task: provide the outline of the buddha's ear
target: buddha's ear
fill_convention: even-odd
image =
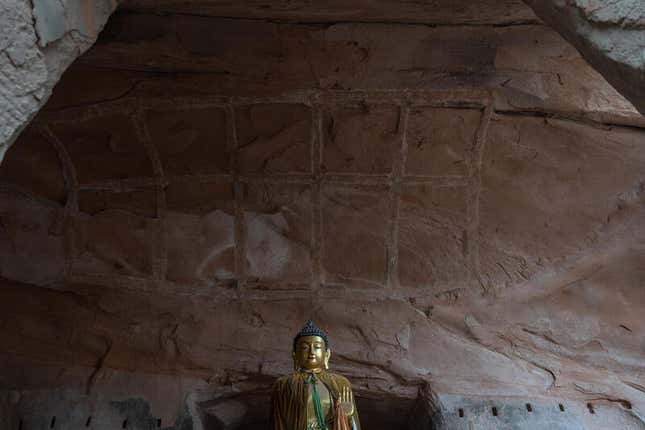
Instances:
[[[324,359],[324,367],[325,369],[329,369],[329,360],[331,356],[331,349],[327,349],[325,352]]]
[[[294,370],[299,370],[298,367],[298,363],[297,363],[295,350],[293,350],[291,356],[292,354],[292,358]]]

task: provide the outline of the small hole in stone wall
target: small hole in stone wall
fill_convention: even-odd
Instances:
[[[459,410],[458,408],[458,413],[460,418],[463,418],[464,416],[464,410],[460,408]]]
[[[529,403],[528,403],[525,405],[528,412],[533,412],[532,405]]]
[[[563,404],[559,403],[561,404],[558,405],[561,412],[564,412],[565,410],[565,406],[564,408]]]
[[[588,413],[595,414],[595,411],[593,405],[591,403],[587,403],[587,407],[589,411],[590,412]]]
[[[162,424],[162,419],[158,418],[160,419],[157,419],[157,428],[160,428]]]
[[[56,416],[53,416],[50,423],[50,427],[48,428],[53,429],[55,427],[56,421]]]
[[[498,417],[498,411],[496,407],[492,407],[492,415],[496,417],[497,415]]]
[[[88,416],[87,421],[86,419],[85,427],[89,427],[91,425],[92,417],[93,416]]]
[[[18,430],[22,430],[23,426],[23,422],[21,418],[19,421]]]
[[[128,422],[127,419],[125,419],[122,424],[122,429],[126,429],[127,427]]]

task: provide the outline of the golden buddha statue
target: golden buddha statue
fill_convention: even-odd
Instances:
[[[311,321],[307,321],[306,326],[294,337],[292,353],[295,373],[279,378],[274,385],[272,396],[272,421],[274,430],[361,430],[350,382],[345,377],[327,371],[331,352],[326,334]]]

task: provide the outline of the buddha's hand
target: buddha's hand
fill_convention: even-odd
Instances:
[[[343,387],[340,393],[340,398],[341,406],[345,415],[349,416],[354,413],[354,402],[353,395],[352,391],[350,387]]]

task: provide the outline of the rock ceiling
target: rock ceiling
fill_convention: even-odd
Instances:
[[[466,2],[449,8],[447,3],[363,2],[339,18],[337,2],[245,2],[204,2],[127,0],[110,21],[97,43],[68,69],[47,104],[6,155],[0,170],[0,329],[2,333],[2,384],[22,393],[22,411],[47,410],[64,401],[85,409],[88,398],[144,398],[154,415],[178,423],[188,415],[208,428],[208,412],[219,399],[242,393],[249,409],[261,411],[266,388],[274,377],[289,370],[289,339],[302,321],[313,316],[331,335],[334,367],[352,379],[372,428],[400,424],[382,412],[383,407],[406,410],[420,387],[427,383],[452,415],[452,402],[478,398],[563,399],[607,407],[595,423],[580,417],[586,428],[606,428],[607,422],[637,429],[645,406],[644,225],[645,120],[575,50],[520,2]],[[250,413],[244,424],[262,419]]]
[[[377,0],[362,0],[351,2],[336,0],[324,0],[316,2],[301,0],[260,1],[256,0],[235,1],[205,0],[125,0],[119,5],[122,11],[168,14],[180,14],[249,19],[285,20],[295,22],[321,23],[328,22],[368,22],[413,23],[433,25],[510,25],[520,23],[535,23],[539,21],[531,9],[520,0],[482,0],[474,2],[463,0],[450,1],[444,0],[417,1]]]

